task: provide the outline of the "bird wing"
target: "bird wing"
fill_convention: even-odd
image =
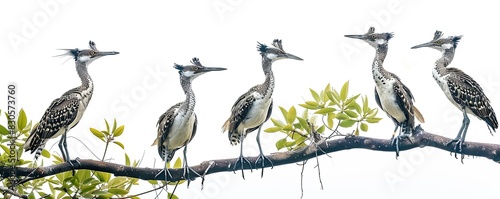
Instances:
[[[448,72],[450,72],[449,78],[447,78],[447,82],[450,93],[453,98],[459,105],[463,107],[467,107],[479,118],[485,121],[488,125],[494,129],[498,129],[498,122],[494,111],[491,105],[489,100],[478,83],[471,77],[462,71],[456,68],[447,68]]]
[[[193,125],[191,138],[189,140],[186,144],[190,142],[191,142],[191,141],[194,137],[196,133],[197,129],[197,121],[198,123],[197,117],[195,113],[193,113],[195,118]]]
[[[413,105],[413,108],[412,108],[414,115],[417,119],[419,122],[424,123],[425,123],[425,120],[423,116],[420,111],[416,108],[417,107]],[[401,84],[403,87],[403,88],[409,96],[411,100],[412,101],[413,101],[414,103],[415,99],[409,88],[401,82]]]
[[[165,160],[165,156],[166,146],[162,143],[164,143],[168,136],[169,129],[170,129],[174,119],[177,111],[175,110],[178,110],[182,103],[178,103],[173,106],[169,108],[166,112],[161,115],[157,123],[157,137],[154,142],[153,145],[158,145],[158,152],[160,156],[163,160]],[[172,157],[176,150],[172,150],[171,152],[170,150],[168,155],[167,153],[167,162],[169,161],[168,157]]]
[[[43,146],[47,140],[55,136],[57,132],[63,128],[67,128],[75,119],[77,117],[79,105],[79,99],[74,95],[64,95],[59,98],[53,100],[51,104],[46,110],[40,121],[32,131],[26,141],[24,147],[25,151],[31,151],[32,153],[38,148]]]
[[[396,81],[393,88],[396,96],[396,102],[401,110],[402,110],[406,118],[410,128],[414,129],[414,119],[413,102],[412,100],[413,98],[407,87],[400,81]]]
[[[256,99],[255,98],[251,93],[254,92],[256,87],[252,87],[249,91],[244,94],[240,96],[234,104],[231,110],[231,115],[228,119],[224,124],[222,130],[223,128],[223,132],[228,131],[229,133],[229,138],[232,133],[239,125],[245,118],[253,103]]]

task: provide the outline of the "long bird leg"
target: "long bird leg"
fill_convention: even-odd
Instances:
[[[258,131],[256,139],[259,149],[259,155],[256,160],[255,163],[256,166],[255,166],[257,169],[257,164],[261,159],[262,161],[261,167],[262,169],[261,174],[261,178],[263,177],[264,171],[265,162],[267,159],[271,165],[271,170],[274,167],[273,162],[267,157],[263,154],[262,148],[260,142],[260,137],[261,129],[262,125],[261,125],[258,130]]]
[[[184,169],[184,174],[183,172],[184,177],[188,182],[187,186],[189,187],[191,179],[190,175],[190,171],[191,172],[195,173],[198,177],[200,177],[202,176],[188,166],[187,157],[187,148],[188,144],[187,143],[184,147],[183,153],[184,161],[183,165]]]
[[[65,131],[61,136],[61,138],[58,145],[61,152],[62,157],[64,161],[68,163],[72,168],[72,172],[73,176],[75,175],[75,171],[74,166],[70,159],[67,147],[67,144],[66,139],[67,129],[65,129]]]
[[[391,145],[395,147],[396,156],[396,160],[399,156],[399,136],[400,135],[396,136],[397,129],[398,131],[399,126],[397,123],[396,126],[394,130],[393,134],[391,138]],[[400,133],[398,134],[401,134],[401,130],[400,128]]]
[[[242,151],[243,153],[243,141],[245,136],[243,135],[241,135],[240,138],[240,155],[236,162],[234,163],[233,168],[233,172],[237,171],[236,170],[236,166],[238,165],[238,161],[241,165],[242,176],[244,180],[245,179],[244,172],[244,164],[245,162],[249,164],[250,169],[252,172],[252,169],[250,161],[244,157]]]
[[[446,144],[448,145],[452,145],[450,144],[455,143],[454,149],[455,151],[455,158],[457,158],[458,160],[457,153],[462,153],[462,147],[464,144],[465,137],[467,132],[470,121],[467,115],[467,113],[465,107],[462,107],[463,113],[463,120],[462,125],[455,139]],[[463,164],[464,155],[465,154],[461,154],[461,161]]]

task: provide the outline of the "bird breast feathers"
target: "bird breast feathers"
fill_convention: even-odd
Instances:
[[[380,100],[382,108],[384,111],[399,122],[405,121],[406,119],[404,113],[399,106],[397,102],[396,95],[394,91],[394,81],[388,81],[386,85],[384,86],[376,86],[377,90]]]
[[[191,114],[185,115],[179,112],[175,118],[172,125],[170,129],[169,136],[168,135],[169,143],[168,150],[171,150],[176,149],[181,147],[190,140],[193,132],[193,126],[195,121],[195,117],[194,114]]]

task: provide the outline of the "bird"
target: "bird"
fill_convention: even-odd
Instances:
[[[422,115],[413,103],[414,101],[414,97],[410,90],[401,80],[397,75],[386,70],[383,66],[384,61],[388,51],[388,42],[395,35],[392,33],[375,33],[374,27],[370,27],[367,33],[360,35],[345,35],[345,37],[359,39],[366,42],[376,49],[375,57],[372,66],[372,73],[375,84],[375,99],[378,105],[388,116],[394,122],[395,126],[394,132],[390,142],[395,148],[397,159],[399,155],[399,140],[405,138],[409,139],[414,130],[415,124],[415,116],[423,124],[425,121]],[[399,135],[395,137],[395,135],[399,127],[400,128]]]
[[[233,167],[234,172],[238,163],[240,163],[243,179],[245,179],[243,170],[244,166],[244,162],[248,163],[252,167],[250,162],[245,158],[243,156],[243,141],[246,135],[258,129],[256,140],[259,148],[260,153],[255,163],[256,164],[262,159],[262,171],[261,178],[263,175],[265,160],[268,160],[272,166],[272,161],[263,154],[260,142],[260,133],[262,124],[268,120],[272,112],[273,101],[272,96],[275,84],[275,80],[272,69],[273,62],[283,59],[304,60],[301,58],[284,51],[281,40],[275,39],[272,44],[274,48],[258,42],[257,49],[262,58],[262,67],[265,77],[265,81],[261,84],[256,85],[252,87],[245,93],[240,96],[233,105],[231,109],[231,116],[224,122],[222,129],[223,132],[228,132],[228,137],[231,145],[235,145],[240,144],[240,155]]]
[[[495,132],[498,127],[498,122],[494,110],[480,85],[470,76],[457,68],[447,66],[452,62],[458,43],[461,39],[463,35],[455,36],[443,37],[443,33],[436,29],[433,39],[429,42],[411,47],[413,49],[427,47],[438,50],[442,53],[442,57],[435,62],[435,66],[432,71],[433,77],[451,103],[461,111],[462,111],[463,117],[462,125],[455,139],[454,139],[448,143],[448,147],[454,143],[455,158],[457,158],[457,153],[461,153],[464,142],[470,121],[467,114],[471,114],[482,120],[486,123],[490,133]],[[463,153],[461,156],[461,161],[463,164],[464,155]]]
[[[171,175],[166,166],[166,163],[170,162],[176,151],[183,147],[184,147],[183,153],[184,163],[183,161],[184,176],[188,181],[188,186],[191,179],[190,174],[190,170],[196,174],[197,173],[189,168],[186,155],[188,143],[194,138],[197,128],[197,117],[194,111],[196,101],[195,100],[195,96],[191,85],[193,80],[199,76],[208,72],[215,71],[221,71],[226,70],[226,68],[214,67],[206,67],[202,65],[199,59],[195,57],[191,61],[192,65],[184,65],[174,64],[174,68],[177,69],[180,77],[180,83],[185,95],[185,101],[175,104],[159,117],[157,124],[157,137],[154,141],[153,146],[158,145],[158,152],[160,156],[165,162],[165,167],[163,171],[165,174],[165,181],[167,181],[167,175],[171,177]]]
[[[77,125],[81,119],[91,99],[94,89],[94,84],[88,72],[88,65],[99,58],[106,56],[119,54],[119,52],[111,51],[99,51],[96,47],[95,42],[89,40],[89,45],[90,49],[60,49],[67,52],[57,56],[70,56],[75,60],[76,70],[81,81],[81,85],[66,92],[60,97],[54,100],[46,110],[41,119],[33,128],[25,142],[23,147],[25,151],[35,152],[35,163],[45,146],[47,141],[62,136],[58,144],[63,160],[73,166],[68,152],[66,139],[68,131]]]

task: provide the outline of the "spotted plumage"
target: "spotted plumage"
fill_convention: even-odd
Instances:
[[[194,57],[191,61],[192,65],[185,65],[174,64],[174,68],[177,69],[180,77],[180,83],[185,94],[185,100],[170,107],[167,111],[160,116],[157,125],[157,136],[153,144],[153,145],[157,145],[159,155],[166,163],[171,161],[176,151],[183,147],[184,147],[183,155],[184,157],[183,165],[184,171],[184,176],[188,181],[188,185],[191,179],[190,173],[195,171],[189,168],[187,161],[187,147],[189,143],[195,136],[197,128],[197,117],[194,111],[196,102],[194,93],[191,85],[193,80],[201,75],[211,71],[219,71],[226,70],[226,68],[210,67],[206,67],[202,65],[198,58]],[[169,172],[165,165],[164,171],[165,175],[165,181],[167,181],[167,176]]]
[[[374,28],[371,26],[367,33],[362,35],[345,35],[349,38],[360,39],[366,42],[376,49],[376,54],[372,66],[372,73],[375,84],[375,98],[378,105],[393,121],[395,125],[394,133],[396,133],[397,129],[401,127],[399,136],[392,138],[396,151],[396,157],[399,157],[399,140],[402,135],[407,136],[412,134],[415,126],[415,116],[421,123],[425,122],[423,117],[419,110],[413,105],[414,98],[409,88],[403,84],[400,78],[396,75],[386,70],[383,66],[384,61],[388,51],[388,41],[395,36],[391,33],[376,33]]]
[[[459,69],[451,67],[447,67],[452,61],[454,57],[456,47],[462,36],[458,36],[442,37],[442,32],[438,30],[434,34],[433,39],[429,42],[412,47],[412,49],[424,47],[429,47],[438,50],[442,53],[442,57],[436,61],[432,73],[434,78],[450,102],[463,112],[463,122],[456,138],[448,144],[455,143],[455,154],[461,152],[469,124],[469,119],[467,114],[472,114],[481,120],[485,121],[490,132],[495,131],[498,127],[498,122],[494,111],[490,103],[490,100],[487,98],[479,84],[471,77]],[[461,160],[463,161],[464,155],[462,154]]]
[[[47,141],[62,135],[59,145],[63,159],[68,162],[69,160],[69,155],[66,146],[66,134],[69,130],[77,125],[84,113],[92,96],[94,87],[92,80],[87,71],[87,66],[93,61],[101,57],[108,55],[113,55],[120,54],[117,52],[112,52],[98,51],[94,42],[90,40],[89,45],[90,49],[81,50],[79,49],[66,49],[67,52],[61,56],[71,56],[75,61],[76,69],[82,83],[79,87],[74,88],[66,92],[60,97],[54,100],[46,110],[40,121],[34,126],[24,145],[24,150],[32,153],[35,152],[35,161],[39,157]]]
[[[272,108],[273,102],[272,95],[274,88],[274,76],[272,70],[272,62],[283,59],[289,59],[302,60],[301,58],[285,52],[283,48],[281,40],[275,39],[272,44],[274,47],[269,47],[264,44],[258,43],[257,50],[260,54],[262,58],[262,68],[265,75],[265,79],[264,83],[255,86],[251,88],[245,93],[238,98],[231,108],[231,114],[230,116],[223,125],[222,130],[224,132],[228,131],[228,138],[232,146],[234,145],[240,144],[240,156],[237,162],[234,163],[233,169],[236,169],[237,164],[240,164],[243,178],[244,178],[243,167],[244,162],[250,164],[248,160],[243,157],[243,140],[249,133],[258,129],[257,142],[260,154],[257,160],[258,161],[262,160],[262,169],[264,166],[264,161],[267,160],[272,164],[272,163],[268,158],[264,156],[260,143],[260,129],[263,123],[268,120],[272,112]]]

